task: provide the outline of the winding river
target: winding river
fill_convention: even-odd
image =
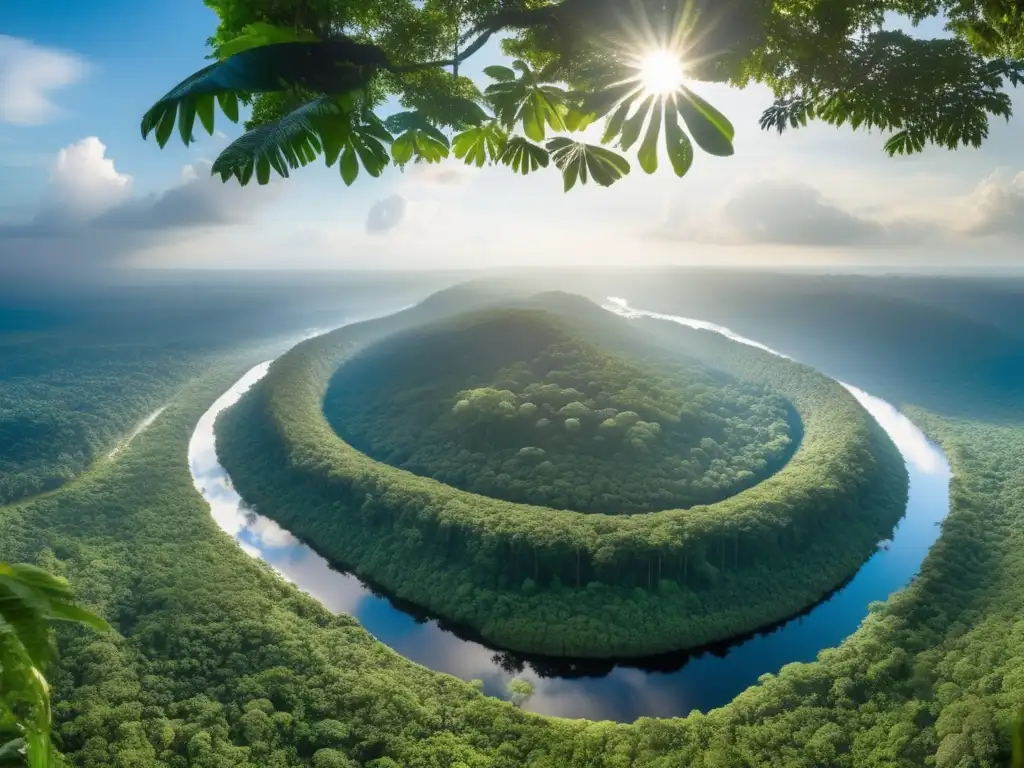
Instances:
[[[883,543],[850,581],[799,617],[747,637],[705,649],[621,663],[534,659],[497,651],[378,595],[353,575],[338,571],[274,522],[247,509],[214,452],[214,422],[219,413],[233,404],[269,370],[269,362],[255,366],[210,407],[200,420],[190,441],[188,456],[194,484],[209,504],[215,521],[250,555],[265,561],[281,575],[334,611],[354,615],[376,638],[415,663],[468,680],[481,679],[486,693],[504,697],[507,683],[515,676],[531,682],[535,692],[523,705],[525,709],[565,717],[632,721],[641,716],[666,717],[723,706],[766,673],[776,673],[787,663],[813,661],[820,650],[835,646],[858,628],[872,602],[882,600],[909,583],[939,533],[939,524],[948,512],[949,465],[942,453],[895,407],[848,384],[843,384],[885,429],[904,456],[910,476],[908,508],[890,540]],[[604,308],[627,317],[651,317],[725,335],[734,341],[784,355],[722,327],[698,320],[634,309],[624,299],[610,298]]]

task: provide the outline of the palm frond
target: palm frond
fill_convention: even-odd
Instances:
[[[388,60],[378,46],[356,42],[345,38],[333,38],[325,41],[278,43],[247,49],[202,69],[180,83],[156,103],[143,117],[141,128],[143,139],[153,131],[161,148],[168,142],[176,121],[183,142],[189,145],[197,113],[206,131],[212,133],[214,127],[213,106],[216,98],[228,118],[235,122],[238,118],[237,100],[240,95],[285,91],[294,88],[335,96],[367,87],[375,68],[388,67]]]

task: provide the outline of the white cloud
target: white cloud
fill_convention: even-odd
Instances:
[[[1005,170],[998,170],[978,184],[958,208],[958,216],[955,227],[961,233],[973,237],[1002,236],[1024,236],[1024,171],[1010,177]]]
[[[1006,240],[1024,237],[1024,172],[1009,177],[1005,172],[995,172],[966,194],[917,200],[863,208],[835,201],[807,182],[763,178],[740,185],[722,199],[699,208],[674,206],[655,235],[662,239],[735,246],[764,245],[874,249],[880,247],[963,246],[981,237],[996,237]]]
[[[65,87],[78,81],[84,76],[86,69],[85,61],[73,55],[38,46],[27,40],[0,34],[0,122],[22,125],[36,125],[49,122],[59,115],[60,109],[50,99],[50,91]]]
[[[218,240],[222,251],[225,245],[217,236],[231,225],[250,221],[266,201],[277,198],[279,184],[244,189],[232,180],[225,184],[210,175],[210,163],[201,161],[183,168],[180,182],[159,193],[140,198],[131,196],[132,176],[119,171],[98,137],[88,137],[60,150],[52,166],[49,185],[37,211],[28,223],[0,226],[0,274],[44,274],[66,278],[129,263],[138,255],[156,250],[184,255],[197,239],[184,233],[201,229],[204,238]]]
[[[96,136],[88,137],[60,150],[52,167],[45,206],[36,217],[36,224],[55,224],[64,225],[84,222],[93,219],[127,200],[132,189],[132,176],[120,173],[116,168],[113,159],[106,157],[106,147]]]
[[[207,161],[199,161],[183,168],[179,185],[170,188],[159,194],[129,201],[109,210],[97,220],[96,224],[144,229],[161,229],[236,224],[250,220],[256,210],[277,197],[281,187],[279,183],[260,186],[242,187],[233,178],[225,183],[210,174],[211,164]]]

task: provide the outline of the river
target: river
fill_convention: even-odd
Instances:
[[[189,445],[188,457],[194,483],[209,505],[215,521],[247,553],[266,562],[279,574],[335,612],[352,614],[379,640],[415,663],[468,680],[480,679],[489,695],[504,696],[507,683],[515,676],[529,681],[535,689],[523,709],[565,717],[632,721],[642,716],[664,717],[685,715],[695,709],[704,711],[724,705],[766,673],[776,673],[787,663],[813,661],[820,650],[835,646],[856,630],[873,603],[908,585],[940,531],[939,525],[948,511],[949,466],[943,454],[896,407],[849,384],[842,383],[888,433],[905,459],[910,479],[908,506],[890,541],[880,542],[878,549],[849,582],[803,614],[769,630],[706,649],[622,663],[533,659],[498,651],[451,631],[436,621],[397,606],[362,583],[357,577],[331,568],[325,560],[271,520],[250,511],[234,489],[214,450],[214,424],[218,413],[232,405],[269,370],[269,361],[254,367],[213,404],[198,422]],[[627,317],[651,317],[704,330],[786,357],[755,341],[704,321],[634,309],[623,299],[609,298],[606,309]]]

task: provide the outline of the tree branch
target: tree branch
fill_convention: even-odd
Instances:
[[[450,59],[396,66],[387,66],[388,71],[397,74],[416,72],[428,69],[441,68],[450,66],[455,67],[462,63],[473,55],[483,47],[497,29],[489,29],[482,32],[475,41],[456,56]]]

